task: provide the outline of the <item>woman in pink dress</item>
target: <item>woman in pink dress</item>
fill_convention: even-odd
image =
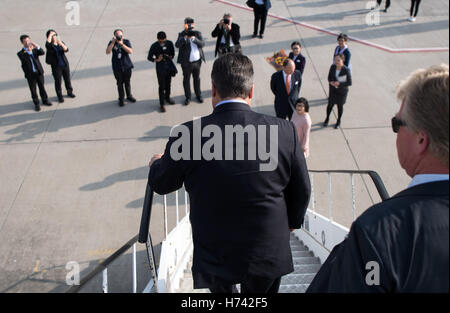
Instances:
[[[295,125],[297,130],[299,141],[302,147],[306,159],[309,155],[309,140],[311,128],[311,123],[312,125],[311,119],[308,113],[309,111],[309,105],[308,100],[302,97],[297,100],[296,105],[296,109],[293,114],[291,120]]]

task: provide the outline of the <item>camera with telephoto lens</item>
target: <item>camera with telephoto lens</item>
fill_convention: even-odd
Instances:
[[[227,18],[226,18],[223,20],[224,24],[229,25],[230,24],[230,20]]]
[[[115,37],[117,41],[121,41],[122,40],[122,36],[120,35],[118,35]]]

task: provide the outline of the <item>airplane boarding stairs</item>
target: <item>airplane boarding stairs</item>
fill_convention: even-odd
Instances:
[[[312,189],[310,205],[306,213],[304,223],[301,229],[296,230],[291,233],[290,242],[294,266],[294,272],[282,277],[279,293],[304,293],[334,246],[343,241],[348,233],[349,229],[335,222],[332,217],[337,210],[347,210],[349,207],[339,208],[333,208],[332,183],[332,176],[344,175],[349,177],[351,197],[352,219],[356,219],[355,188],[355,178],[360,177],[365,189],[370,196],[369,187],[365,179],[369,175],[381,200],[386,200],[389,196],[379,175],[372,171],[349,171],[345,170],[327,171],[319,171],[309,170]],[[94,290],[108,292],[108,267],[127,251],[132,249],[132,293],[138,292],[137,283],[138,278],[136,260],[137,251],[136,247],[137,243],[145,243],[148,262],[146,266],[150,269],[150,279],[140,292],[163,293],[208,293],[208,289],[193,289],[193,283],[191,270],[193,246],[192,242],[188,208],[188,196],[184,190],[184,203],[185,215],[180,221],[179,216],[179,191],[175,191],[176,199],[176,227],[168,233],[167,208],[166,196],[163,197],[165,236],[162,242],[158,266],[153,249],[152,239],[149,231],[153,194],[151,188],[147,185],[141,221],[140,232],[112,255],[83,277],[80,283],[71,287],[67,292],[83,292],[83,288],[91,281],[99,281],[101,275],[101,287]],[[324,192],[317,192],[314,181],[314,176],[327,175],[329,211],[329,216],[325,217],[316,211],[316,193],[323,197]],[[340,177],[336,179],[338,188],[345,180]],[[124,273],[120,273],[121,278]]]

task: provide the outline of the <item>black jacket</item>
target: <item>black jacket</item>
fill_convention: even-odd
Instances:
[[[179,48],[179,52],[177,62],[181,64],[181,65],[186,64],[187,64],[191,61],[189,61],[191,51],[191,47],[190,40],[184,38],[185,34],[184,30],[183,32],[180,32],[177,40],[175,44],[176,47]],[[197,31],[194,30],[195,34],[195,37],[194,42],[197,46],[199,50],[201,59],[205,62],[205,58],[203,50],[203,48],[205,45],[201,32]]]
[[[165,57],[164,61],[163,61],[156,63],[156,70],[159,72],[166,72],[170,70],[170,63],[173,58],[175,54],[174,46],[172,41],[167,40],[165,45],[163,48],[158,41],[152,44],[149,51],[147,59],[151,62],[155,62],[155,58],[156,60],[161,54],[166,56]]]
[[[203,158],[196,161],[183,160],[175,161],[171,156],[171,147],[177,150],[178,136],[170,137],[163,157],[152,165],[149,175],[149,184],[158,194],[167,194],[178,189],[184,184],[189,196],[191,207],[190,216],[194,245],[193,268],[194,288],[206,288],[212,285],[211,277],[215,276],[233,283],[238,283],[248,274],[273,279],[294,271],[289,240],[290,235],[289,228],[299,228],[303,222],[310,195],[310,183],[305,159],[297,137],[295,126],[291,122],[254,112],[245,103],[226,103],[214,109],[212,114],[200,119],[201,127],[216,125],[224,135],[226,125],[239,125],[243,127],[260,125],[267,128],[265,142],[256,141],[266,151],[270,151],[269,142],[278,142],[278,151],[272,150],[273,155],[278,157],[276,170],[262,172],[260,166],[263,162],[247,157],[243,160],[225,160],[225,147],[220,153],[223,160],[214,160],[208,161]],[[192,135],[193,121],[184,124]],[[268,133],[270,126],[278,131],[271,138]],[[192,138],[188,153],[192,160],[193,149]],[[211,139],[202,137],[202,145]],[[222,139],[222,147],[226,146]],[[246,148],[249,142],[247,138]]]
[[[389,199],[370,208],[365,212],[354,222],[346,239],[340,244],[335,247],[306,292],[360,293],[365,292],[390,292],[449,293],[449,181],[422,184],[406,189]],[[368,282],[375,281],[372,271],[376,268],[372,266],[368,262],[376,262],[379,266],[379,284],[372,285],[366,284],[366,277],[370,273]]]
[[[238,24],[232,23],[230,32],[227,35],[233,43],[236,46],[240,45],[240,36],[241,38],[240,32],[240,28]],[[224,35],[224,31],[222,27],[221,26],[220,28],[218,23],[217,25],[211,34],[213,38],[217,38],[215,52],[215,56],[217,56],[222,39]]]
[[[50,65],[51,65],[52,69],[55,67],[58,67],[59,63],[58,59],[57,52],[53,44],[47,41],[45,45],[47,51],[46,56],[46,63]],[[68,67],[69,63],[65,54],[70,50],[64,51],[62,49],[62,56],[63,60]]]
[[[21,49],[17,54],[21,62],[21,65],[26,78],[29,78],[33,73],[33,67],[32,62],[30,59],[30,57],[27,52],[23,49]],[[40,75],[44,75],[44,71],[39,59],[39,56],[41,56],[45,54],[44,50],[42,48],[38,49],[36,48],[32,50],[32,51],[34,63],[37,71]]]
[[[299,57],[298,55],[297,57],[295,61],[294,61],[296,66],[296,70],[301,71],[299,72],[303,75],[304,70],[306,63],[306,58],[300,53]],[[293,60],[294,60],[294,55],[292,52],[289,54],[289,58]]]
[[[299,98],[300,91],[302,83],[302,77],[301,73],[296,69],[291,76],[291,90],[288,96],[286,89],[286,85],[284,81],[283,70],[280,70],[272,75],[270,84],[272,92],[275,96],[275,109],[279,112],[287,112],[290,110],[295,110],[296,102]]]
[[[346,81],[344,82],[340,82],[340,84],[338,88],[332,87],[330,84],[330,88],[333,88],[333,91],[339,94],[343,94],[347,93],[349,89],[348,87],[352,85],[352,77],[351,73],[345,65],[344,65],[341,70],[339,74],[339,77],[344,78],[346,75]],[[333,64],[330,68],[328,78],[328,82],[334,82],[339,80],[336,77],[336,65]]]

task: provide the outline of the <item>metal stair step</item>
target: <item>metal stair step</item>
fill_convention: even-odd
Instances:
[[[293,257],[293,260],[294,264],[320,264],[320,259],[316,257]]]
[[[309,251],[307,247],[303,245],[299,244],[292,245],[291,243],[291,250],[292,252],[296,251],[294,252],[301,251]]]
[[[321,266],[321,264],[305,264],[297,265],[299,264],[294,264],[294,270],[293,274],[314,274],[318,272]]]
[[[305,293],[309,285],[310,284],[295,284],[291,285],[284,285],[280,286],[279,291],[279,293]]]
[[[310,251],[292,251],[292,256],[293,258],[300,257],[314,257],[314,254]]]
[[[315,276],[315,274],[288,274],[290,275],[283,276],[281,280],[281,285],[304,284],[310,284],[314,278]]]

